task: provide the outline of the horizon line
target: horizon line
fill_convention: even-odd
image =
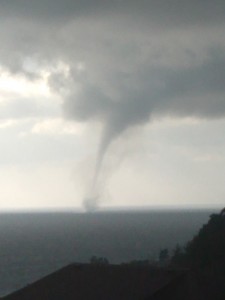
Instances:
[[[171,205],[166,206],[158,205],[159,206],[153,205],[147,205],[145,206],[102,206],[98,207],[94,210],[87,211],[83,207],[79,206],[79,207],[74,206],[70,207],[38,207],[28,208],[30,207],[24,208],[4,208],[0,209],[0,214],[3,213],[85,213],[90,213],[94,214],[94,213],[117,212],[130,212],[165,211],[190,211],[205,210],[203,211],[212,210],[217,210],[221,211],[223,208],[223,206],[187,206]]]

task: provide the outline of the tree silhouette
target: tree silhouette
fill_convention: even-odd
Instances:
[[[172,257],[172,262],[188,265],[191,267],[196,267],[201,268],[218,265],[225,265],[225,214],[223,213],[224,209],[220,214],[212,214],[207,224],[203,225],[203,226],[195,237],[189,242],[187,244],[182,254],[182,249],[176,248]]]
[[[104,257],[101,257],[93,256],[90,258],[90,262],[91,264],[102,265],[108,265],[109,263],[108,259]]]

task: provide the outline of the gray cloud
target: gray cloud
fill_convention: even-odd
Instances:
[[[209,0],[184,1],[176,0],[139,0],[138,2],[135,0],[127,0],[123,1],[119,0],[66,0],[62,1],[44,0],[37,1],[33,0],[10,0],[12,1],[3,0],[1,3],[1,11],[3,16],[11,15],[27,17],[50,21],[57,21],[76,17],[85,16],[91,14],[97,15],[105,13],[127,13],[134,16],[140,16],[145,17],[159,23],[189,24],[198,23],[204,23],[224,21],[225,6],[224,1],[220,0],[211,1]]]

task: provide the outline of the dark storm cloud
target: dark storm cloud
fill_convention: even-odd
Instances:
[[[174,23],[201,23],[201,22],[205,23],[222,20],[224,21],[225,5],[224,1],[220,0],[211,1],[207,0],[188,1],[176,0],[124,0],[62,0],[38,0],[40,1],[32,0],[1,0],[1,9],[2,15],[6,14],[29,17],[45,18],[48,20],[68,18],[76,16],[80,16],[92,13],[95,14],[99,14],[111,12],[122,13],[129,13],[135,15],[140,15],[145,16],[157,22]]]
[[[79,96],[76,102],[76,95],[70,95],[66,100],[64,107],[65,112],[67,117],[72,119],[75,118],[79,120],[84,121],[94,118],[94,119],[98,118],[104,118],[112,112],[113,106],[112,104],[106,95],[104,95],[100,88],[95,87],[86,85],[84,90]]]
[[[146,123],[153,117],[160,115],[191,116],[206,118],[216,118],[225,116],[225,41],[225,2],[217,0],[213,1],[150,0],[110,1],[91,0],[39,1],[14,1],[1,1],[2,29],[0,38],[4,47],[0,48],[1,64],[9,68],[11,72],[20,72],[27,76],[23,61],[28,57],[37,61],[37,65],[50,70],[49,83],[55,92],[62,92],[63,102],[63,109],[67,118],[86,122],[96,120],[103,124],[103,133],[99,153],[98,168],[110,142],[128,128]],[[67,77],[64,71],[53,70],[57,62],[62,62],[69,68]],[[84,64],[83,70],[79,69],[79,62]]]

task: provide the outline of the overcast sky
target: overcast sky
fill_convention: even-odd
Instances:
[[[0,132],[1,143],[0,152],[0,210],[11,209],[82,208],[83,199],[95,199],[100,207],[135,207],[139,206],[170,207],[223,207],[225,202],[225,55],[225,2],[217,0],[138,0],[9,0],[0,0]],[[96,174],[96,183],[92,180]]]

